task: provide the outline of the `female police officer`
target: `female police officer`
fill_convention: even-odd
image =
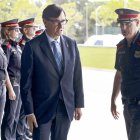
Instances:
[[[8,90],[9,98],[11,100],[15,100],[16,97],[11,84],[10,79],[9,81],[9,76],[7,72],[7,61],[6,56],[2,48],[1,49],[1,45],[0,46],[0,139],[1,137],[1,125],[4,112],[5,103],[6,99],[6,86]],[[1,37],[0,39],[2,40]],[[1,44],[1,42],[0,43]]]
[[[5,28],[4,32],[6,36],[6,39],[2,45],[2,47],[7,57],[8,62],[8,66],[7,69],[10,79],[12,85],[15,93],[16,95],[16,100],[12,101],[7,98],[6,100],[5,111],[2,124],[2,140],[16,140],[16,130],[19,117],[19,113],[21,105],[20,92],[19,84],[20,78],[20,66],[21,50],[19,46],[17,44],[16,39],[18,38],[19,32],[18,19],[14,19],[1,23],[3,29],[4,28]]]

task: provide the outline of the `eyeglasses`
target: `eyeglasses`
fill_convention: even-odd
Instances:
[[[69,21],[67,19],[63,20],[59,21],[61,20],[51,19],[49,19],[47,20],[53,23],[58,26],[58,25],[62,24],[60,25],[64,25]]]

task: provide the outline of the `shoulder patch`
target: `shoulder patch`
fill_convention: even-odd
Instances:
[[[135,43],[138,43],[136,44],[140,46],[140,40],[139,40]]]
[[[124,46],[124,40],[122,40],[116,45],[117,47],[117,49],[123,48]]]
[[[8,48],[12,47],[11,46],[10,42],[8,41],[4,41],[3,45],[7,47]]]
[[[26,42],[25,39],[21,39],[18,44],[20,45],[18,46],[25,45]]]

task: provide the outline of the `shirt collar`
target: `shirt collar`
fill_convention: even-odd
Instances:
[[[45,33],[47,37],[50,44],[52,43],[50,42],[57,41],[60,45],[60,35],[56,41],[54,38],[50,37],[46,31],[45,29]]]
[[[139,36],[139,31],[138,31],[133,40],[132,43],[135,43]]]

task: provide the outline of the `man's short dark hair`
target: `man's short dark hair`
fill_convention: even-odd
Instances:
[[[52,5],[49,5],[44,9],[42,14],[42,18],[47,20],[48,19],[52,18],[56,18],[60,16],[61,12],[63,11],[65,15],[65,10],[64,12],[63,8],[60,7],[55,4],[50,4]]]

